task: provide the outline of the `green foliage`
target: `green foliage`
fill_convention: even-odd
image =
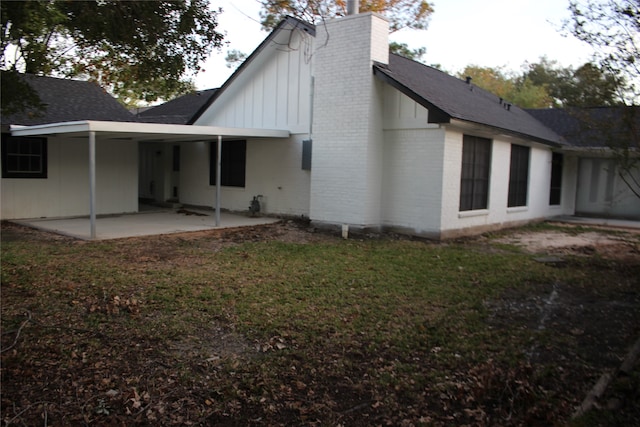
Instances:
[[[554,107],[588,107],[617,105],[621,102],[617,92],[619,81],[615,76],[592,63],[587,63],[575,70],[571,67],[560,67],[556,61],[551,61],[542,56],[537,63],[527,64],[523,76],[537,86],[545,87],[552,99]]]
[[[468,76],[472,77],[475,84],[523,108],[578,107],[612,106],[620,104],[617,89],[619,82],[615,76],[593,64],[587,63],[575,70],[571,67],[560,67],[556,61],[550,61],[545,57],[541,57],[538,62],[524,65],[522,74],[506,70],[500,67],[483,67],[472,65],[467,66],[458,76],[464,78]]]
[[[564,29],[577,38],[592,46],[595,52],[595,60],[601,69],[605,70],[616,77],[618,96],[623,99],[627,105],[639,103],[640,96],[640,2],[636,0],[571,0],[569,8],[571,15],[570,20],[565,23]]]
[[[32,114],[37,115],[41,113],[45,108],[38,95],[28,83],[26,83],[16,71],[10,71],[0,70],[0,89],[2,106],[1,107],[3,115],[7,116],[29,110]]]
[[[408,45],[405,43],[390,42],[389,47],[389,51],[404,57],[417,61],[422,62],[423,58],[426,53],[426,48],[422,47],[417,49],[410,49]]]
[[[271,30],[284,18],[289,15],[315,24],[327,19],[347,15],[347,0],[338,0],[334,1],[320,0],[303,1],[299,0],[260,0],[263,8],[260,14],[262,27],[267,30]],[[361,0],[359,12],[375,12],[386,15],[390,22],[390,28],[392,32],[403,28],[422,29],[427,29],[430,16],[433,12],[432,4],[424,0],[417,1],[413,0]]]
[[[607,83],[607,90],[616,92],[618,99],[628,106],[637,105],[640,101],[640,0],[571,0],[569,8],[572,17],[565,24],[564,29],[577,38],[593,47],[595,52],[594,58],[600,68],[615,77]],[[637,177],[640,160],[637,153],[640,148],[640,137],[638,108],[632,108],[623,120],[629,123],[628,127],[631,131],[630,141],[621,144],[616,137],[616,132],[609,132],[610,147],[614,155],[619,175],[636,196],[640,197],[640,181]],[[587,69],[582,72],[583,79],[592,79],[592,70]],[[611,128],[605,123],[600,126],[599,132],[604,133]]]
[[[227,54],[225,58],[227,68],[236,68],[247,58],[247,54],[236,49],[232,49],[228,51],[227,50]]]
[[[125,102],[133,100],[153,101],[159,98],[170,98],[192,88],[192,83],[184,78],[199,70],[201,62],[205,60],[213,49],[221,46],[223,35],[216,31],[218,11],[210,10],[207,0],[126,1],[93,1],[73,2],[54,0],[45,2],[18,1],[2,2],[2,65],[4,69],[43,75],[88,78],[97,82]]]
[[[547,91],[544,86],[537,86],[529,79],[504,70],[503,68],[482,67],[473,65],[468,65],[460,74],[459,72],[457,77],[464,78],[468,76],[472,78],[474,84],[499,96],[506,100],[523,108],[544,108],[549,107],[551,103],[551,99]]]

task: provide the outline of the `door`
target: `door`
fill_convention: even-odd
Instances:
[[[154,143],[140,143],[139,148],[139,198],[153,202],[158,202],[163,201],[162,180],[163,151],[161,145]]]

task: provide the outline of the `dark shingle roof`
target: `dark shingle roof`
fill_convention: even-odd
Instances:
[[[136,121],[135,117],[114,98],[95,83],[91,82],[30,75],[21,76],[35,90],[46,107],[44,111],[38,114],[31,112],[24,112],[1,117],[2,125],[34,125],[83,120],[110,121]]]
[[[545,126],[521,108],[507,103],[497,96],[478,87],[433,68],[395,54],[389,54],[389,65],[377,63],[374,66],[374,74],[384,81],[390,84],[429,110],[429,121],[433,123],[447,123],[454,119],[481,124],[533,139],[539,142],[555,145],[564,145],[562,138],[552,130]]]
[[[144,122],[172,124],[187,124],[194,116],[209,100],[212,96],[216,93],[217,89],[209,89],[184,95],[162,104],[144,111],[138,114],[138,119]]]
[[[527,110],[530,114],[557,133],[561,135],[572,145],[576,147],[595,148],[601,148],[613,145],[627,144],[636,145],[640,134],[640,106],[632,107],[606,107],[584,108],[554,109],[537,109]]]

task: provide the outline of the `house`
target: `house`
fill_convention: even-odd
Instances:
[[[439,239],[455,237],[575,213],[580,159],[566,138],[524,110],[475,86],[472,81],[457,79],[435,69],[388,52],[388,21],[374,13],[350,15],[315,26],[293,18],[285,18],[218,90],[191,95],[140,114],[135,123],[86,118],[12,129],[13,137],[47,138],[49,145],[72,151],[79,160],[66,169],[63,155],[54,176],[30,180],[2,177],[2,218],[136,212],[139,199],[245,212],[253,196],[261,195],[262,211],[271,215],[308,217],[318,227],[348,227],[352,230],[388,230]],[[28,194],[44,194],[43,187],[53,192],[49,197],[64,208],[52,209],[48,203],[25,203]],[[75,183],[83,186],[67,191],[68,177],[61,182],[59,176],[73,173]],[[11,188],[12,196],[4,197],[6,187]]]
[[[578,165],[577,190],[575,204],[575,215],[592,216],[604,218],[619,218],[640,221],[640,168],[640,160],[639,153],[633,151],[633,147],[638,150],[640,137],[640,107],[611,107],[527,110],[531,114],[548,127],[563,137],[571,146],[564,148],[567,155],[577,157]],[[636,167],[621,173],[620,165],[627,153],[631,158],[631,162]],[[625,153],[625,147],[631,150]]]
[[[39,95],[46,108],[43,112],[31,112],[2,117],[2,178],[0,185],[2,219],[75,216],[88,214],[89,198],[87,181],[89,172],[89,147],[83,139],[54,135],[10,136],[9,125],[34,126],[61,123],[73,123],[81,120],[108,121],[123,123],[132,122],[136,120],[123,106],[95,83],[55,78],[26,75],[25,79]],[[138,210],[137,173],[137,147],[125,141],[115,140],[108,145],[100,146],[97,157],[98,181],[98,201],[103,213],[134,212]]]

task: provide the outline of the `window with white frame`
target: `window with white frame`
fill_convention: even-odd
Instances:
[[[488,203],[491,159],[491,140],[479,137],[464,135],[463,142],[460,200],[459,211],[465,211],[487,209]]]

